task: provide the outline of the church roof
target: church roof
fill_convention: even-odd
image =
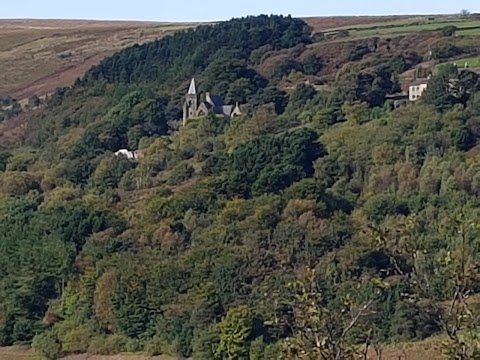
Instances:
[[[196,87],[194,78],[192,78],[188,92],[188,95],[196,95]]]
[[[209,110],[214,107],[213,105],[205,101],[206,102],[202,102],[199,107],[201,106],[205,106],[206,109]]]
[[[205,96],[205,100],[212,105],[217,108],[221,108],[224,104],[224,102],[221,96],[216,95],[212,94],[209,92],[207,92]]]
[[[228,116],[226,117],[230,117],[233,111],[234,107],[231,105],[226,105],[222,106],[222,111],[223,115]]]

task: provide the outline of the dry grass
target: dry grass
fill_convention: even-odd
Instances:
[[[437,338],[433,338],[422,342],[414,343],[409,343],[386,347],[383,352],[382,360],[440,360],[444,359],[439,349],[441,339]],[[64,360],[175,360],[174,358],[162,356],[152,357],[141,355],[120,354],[112,356],[88,355],[74,355],[66,357]],[[0,348],[0,360],[38,360],[38,357],[33,354],[31,350],[25,347],[11,347],[7,348]],[[378,359],[372,350],[369,359],[374,360]]]
[[[92,66],[98,63],[104,58],[123,48],[139,43],[151,41],[188,27],[195,26],[195,24],[154,23],[142,22],[128,22],[49,20],[0,20],[0,96],[8,94],[20,100],[35,94],[40,96],[50,93],[57,87],[71,84],[76,78],[81,76]]]
[[[177,360],[169,356],[158,356],[152,357],[144,355],[134,354],[122,354],[109,356],[95,355],[88,355],[74,355],[68,356],[63,360]],[[27,347],[13,346],[15,347],[8,347],[0,348],[0,360],[41,360],[38,356],[34,354],[32,350]]]
[[[385,347],[382,354],[382,360],[446,360],[445,356],[442,354],[441,349],[442,338],[435,337],[424,341],[393,345]],[[369,355],[369,360],[374,360],[378,359],[374,351],[372,350]]]
[[[404,21],[413,17],[411,16],[339,16],[337,17],[309,17],[304,19],[309,25],[313,27],[315,31],[329,31],[342,28],[358,27],[365,26],[370,26],[373,24],[380,24],[397,21]]]
[[[8,347],[0,348],[0,359],[3,360],[37,360],[37,357],[33,354],[29,348],[25,347],[22,347],[16,346],[14,347]]]

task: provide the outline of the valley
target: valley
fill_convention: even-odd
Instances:
[[[362,17],[299,17],[260,15],[209,24],[42,20],[0,20],[0,331],[0,360],[29,360],[35,357],[72,360],[269,359],[352,359],[375,360],[472,359],[480,356],[480,225],[480,16],[466,11],[454,15]]]

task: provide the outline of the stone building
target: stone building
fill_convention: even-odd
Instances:
[[[238,103],[235,105],[225,105],[222,97],[207,92],[201,97],[197,92],[195,81],[196,80],[192,79],[185,100],[183,107],[183,125],[185,126],[188,120],[188,119],[205,116],[212,113],[216,115],[221,115],[228,119],[242,114]]]
[[[410,84],[409,89],[409,100],[413,102],[416,101],[421,98],[425,90],[427,89],[430,78],[420,78],[422,79],[417,79]]]

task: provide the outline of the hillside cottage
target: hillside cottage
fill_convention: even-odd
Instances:
[[[418,79],[411,83],[409,87],[409,100],[413,102],[416,101],[421,98],[425,90],[427,89],[430,78],[424,78],[422,79]]]

